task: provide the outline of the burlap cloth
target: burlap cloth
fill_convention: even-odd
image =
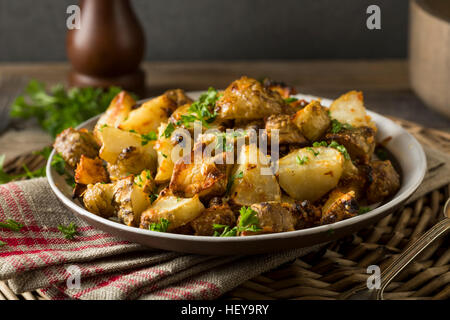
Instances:
[[[0,185],[0,221],[12,219],[26,226],[20,231],[16,232],[0,228],[0,240],[6,243],[0,250],[0,280],[7,280],[11,289],[17,293],[39,289],[48,297],[54,299],[214,299],[249,279],[317,249],[319,246],[264,255],[220,257],[185,254],[151,249],[122,240],[92,227],[76,217],[60,203],[51,190],[45,178]],[[426,149],[428,164],[428,173],[423,183],[410,200],[414,200],[430,191],[450,183],[450,156],[434,150]],[[79,235],[73,240],[66,240],[56,227],[60,225],[67,225],[72,222],[78,226]],[[74,266],[80,273],[80,285],[77,289],[67,285],[67,279],[73,284]]]

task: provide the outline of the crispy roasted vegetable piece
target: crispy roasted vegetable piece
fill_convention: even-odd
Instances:
[[[381,161],[372,161],[366,168],[368,184],[366,187],[366,197],[369,204],[376,203],[382,201],[388,197],[393,195],[397,192],[400,187],[400,178],[398,173],[397,173],[389,160]]]
[[[180,89],[170,89],[172,90],[168,90],[163,94],[166,96],[172,101],[174,102],[177,107],[188,104],[190,104],[194,101],[189,97],[187,96],[184,90]]]
[[[180,198],[173,195],[167,190],[163,190],[157,200],[146,210],[142,214],[140,228],[147,229],[153,223],[159,223],[161,219],[165,219],[169,221],[169,225],[167,231],[172,231],[182,226],[187,224],[199,216],[205,209],[203,205],[199,199],[198,194],[191,198]]]
[[[150,202],[149,195],[143,191],[143,189],[134,183],[134,176],[129,176],[114,183],[113,188],[113,195],[115,210],[120,221],[129,226],[138,226],[140,221],[141,213],[150,206]]]
[[[297,126],[306,138],[310,141],[315,141],[322,137],[330,126],[331,121],[328,115],[328,109],[322,106],[319,101],[313,101],[304,108],[298,111],[295,115],[293,119],[293,123]]]
[[[155,181],[157,184],[161,184],[170,181],[174,167],[174,161],[178,159],[172,159],[172,154],[173,150],[177,145],[179,150],[178,157],[180,158],[184,156],[183,152],[189,152],[192,148],[192,140],[190,136],[185,134],[180,134],[176,132],[174,127],[169,123],[162,123],[158,130],[158,139],[155,144],[154,149],[156,150],[158,158],[158,166]]]
[[[56,138],[54,144],[54,148],[61,156],[70,167],[75,168],[80,160],[82,155],[84,155],[90,158],[96,158],[98,155],[99,148],[92,134],[85,129],[81,129],[77,130],[72,128],[68,128],[61,132]]]
[[[367,114],[364,105],[364,101],[362,92],[358,91],[351,91],[347,93],[342,95],[332,103],[329,109],[331,118],[337,120],[342,123],[350,125],[354,127],[368,127],[372,128],[376,133],[377,129],[375,124]]]
[[[156,186],[150,170],[146,169],[141,172],[141,174],[137,175],[134,179],[134,183],[139,187],[141,188],[144,193],[149,194],[153,194],[156,189]]]
[[[328,142],[335,141],[342,145],[344,145],[350,155],[351,159],[352,159],[360,163],[368,163],[372,157],[375,147],[376,143],[375,138],[375,132],[372,128],[368,127],[357,127],[350,129],[344,129],[336,133],[327,133],[325,138]]]
[[[271,91],[266,88],[258,81],[251,78],[243,77],[230,84],[228,88],[224,92],[221,98],[217,101],[216,110],[220,119],[245,119],[249,120],[256,119],[261,119],[268,116],[281,113],[283,109],[284,102],[278,92]]]
[[[232,227],[236,224],[236,218],[234,213],[227,204],[223,204],[219,205],[215,205],[208,208],[200,215],[196,218],[190,223],[195,232],[195,235],[206,236],[212,236],[215,231],[213,227],[214,224],[223,225],[227,226]]]
[[[230,190],[230,196],[233,203],[239,206],[248,206],[254,203],[273,201],[280,201],[281,195],[280,187],[275,177],[271,172],[270,161],[253,143],[242,147],[239,153],[237,163],[233,169],[231,178],[232,182]]]
[[[99,134],[101,131],[101,129],[107,126],[114,127],[118,127],[122,121],[124,121],[132,109],[132,107],[136,105],[136,101],[134,99],[130,94],[125,91],[121,91],[111,102],[108,108],[104,114],[100,117],[93,131],[94,135],[100,145],[101,143],[101,138]]]
[[[100,158],[108,162],[108,171],[112,180],[116,180],[132,174],[140,174],[144,169],[148,169],[154,172],[156,168],[156,161],[157,157],[156,152],[153,148],[154,144],[154,141],[146,141],[138,134],[110,127],[105,127],[100,134],[103,144],[100,153]]]
[[[98,158],[92,159],[84,155],[82,155],[80,160],[76,168],[75,173],[75,182],[79,184],[84,184],[84,185],[100,183],[102,182],[105,183],[109,181],[108,175],[103,165],[103,161]]]
[[[107,218],[114,216],[115,210],[113,202],[113,198],[114,190],[113,184],[95,183],[97,184],[91,184],[87,186],[87,189],[84,193],[83,197],[83,201],[84,205],[88,211],[102,217]]]
[[[119,128],[126,131],[133,130],[141,134],[146,134],[150,132],[156,132],[161,123],[167,121],[172,112],[176,109],[176,105],[174,101],[170,99],[165,95],[160,96],[152,99],[144,103],[137,109],[131,111],[128,116],[119,126]]]
[[[192,197],[197,194],[200,197],[208,196],[209,197],[221,195],[225,193],[228,180],[228,173],[226,161],[226,153],[222,153],[214,157],[206,157],[204,156],[196,160],[193,151],[186,157],[179,159],[175,165],[169,187],[173,194],[183,197]]]
[[[333,190],[330,194],[327,200],[323,206],[322,211],[321,224],[328,224],[340,221],[345,219],[350,218],[358,214],[358,210],[359,208],[355,198],[355,194],[352,190],[346,193],[343,193],[338,190]]]
[[[293,214],[295,221],[295,228],[296,230],[308,228],[313,227],[320,224],[320,220],[322,215],[321,210],[318,206],[313,205],[309,200],[305,200],[303,201],[296,201],[289,206],[288,208]]]
[[[308,142],[300,131],[298,127],[293,123],[289,115],[272,115],[266,120],[265,127],[268,137],[269,144],[272,140],[272,135],[271,133],[273,129],[279,130],[279,144],[295,144],[304,145],[308,143]]]
[[[278,92],[282,98],[286,99],[293,95],[297,94],[297,93],[294,87],[288,85],[283,82],[277,81],[268,78],[264,78],[262,82],[263,86],[269,90]]]
[[[320,198],[329,191],[336,187],[343,172],[344,158],[340,152],[332,148],[324,147],[314,147],[312,148],[305,148],[294,151],[279,160],[279,169],[278,173],[280,185],[288,195],[297,200],[307,200],[314,201]]]
[[[240,234],[243,236],[253,235],[257,234],[274,233],[292,231],[294,230],[295,222],[292,212],[288,209],[290,205],[285,205],[279,202],[263,202],[251,205],[251,209],[256,212],[256,216],[259,222],[258,226],[261,230],[256,232],[250,231],[245,231]],[[243,217],[239,217],[238,224],[242,218]]]

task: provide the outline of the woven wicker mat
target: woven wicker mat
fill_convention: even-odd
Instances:
[[[353,235],[329,244],[320,251],[298,259],[248,281],[225,295],[224,299],[339,299],[341,293],[366,281],[368,275],[365,268],[370,265],[379,265],[381,270],[392,262],[395,258],[411,241],[419,236],[437,222],[442,212],[445,200],[450,196],[450,185],[441,189],[435,190],[420,198],[397,213],[387,216],[369,229],[364,229]],[[397,276],[387,289],[385,295],[386,299],[450,299],[450,236],[439,239]],[[393,119],[414,135],[421,143],[450,153],[450,133],[422,127],[414,123],[398,119]],[[24,163],[31,169],[41,166],[45,161],[41,156],[25,155],[12,160],[4,167],[8,173],[20,173]],[[0,299],[46,299],[39,291],[16,295],[10,290],[5,282],[0,281]]]

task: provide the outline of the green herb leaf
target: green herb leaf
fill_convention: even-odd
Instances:
[[[0,228],[5,228],[14,231],[19,231],[24,227],[22,224],[11,219],[9,219],[5,221],[7,222],[0,222]]]
[[[14,118],[21,118],[23,119],[36,118],[41,127],[53,137],[68,127],[75,127],[80,123],[106,110],[112,99],[122,90],[117,87],[111,87],[105,91],[99,88],[73,88],[66,91],[62,85],[57,85],[50,89],[48,93],[43,83],[33,80],[27,86],[23,95],[16,98],[11,107],[10,115]]]
[[[319,151],[315,151],[312,147],[307,147],[306,149],[314,154],[315,157],[321,153]]]
[[[150,196],[149,196],[151,204],[160,196],[157,194],[150,194]]]
[[[378,147],[375,149],[375,153],[378,158],[383,161],[388,159],[389,158],[388,155],[387,151],[384,148]]]
[[[328,146],[332,148],[334,148],[343,154],[345,159],[348,160],[350,159],[350,155],[349,154],[344,146],[337,143],[336,141],[332,141]]]
[[[150,132],[146,134],[141,134],[141,145],[144,146],[148,144],[151,141],[157,140],[157,134],[154,132]]]
[[[0,247],[2,247],[6,245],[6,242],[0,241]]]
[[[230,228],[230,226],[226,225],[217,224],[213,224],[213,229],[215,230],[213,236],[220,237],[232,237],[237,235],[237,227]]]
[[[309,160],[310,159],[306,156],[300,157],[298,154],[296,157],[296,160],[299,165],[303,165],[307,163]]]
[[[64,235],[65,239],[71,240],[72,239],[78,234],[77,229],[77,227],[73,222],[68,225],[69,226],[60,225],[58,226],[58,230]]]
[[[235,179],[239,179],[243,178],[243,172],[241,171],[235,175],[232,175],[229,180],[226,187],[226,194],[228,195],[235,180]]]
[[[150,224],[149,229],[149,230],[159,232],[166,232],[170,224],[170,223],[167,219],[163,218],[161,218],[159,223],[154,223]]]
[[[284,99],[285,103],[290,104],[290,103],[298,101],[298,98],[293,97],[289,97],[289,98]]]
[[[175,129],[175,125],[174,127],[173,123],[169,122],[169,123],[162,134],[161,137],[170,138],[172,134]]]
[[[328,145],[326,141],[323,141],[319,142],[315,142],[313,143],[313,147],[319,147],[324,146],[322,147],[327,147]]]
[[[372,210],[371,209],[370,207],[360,207],[358,211],[358,215],[364,214]]]
[[[346,123],[342,123],[335,119],[332,119],[331,122],[332,126],[331,127],[331,132],[334,133],[338,133],[343,129],[352,130],[353,128],[354,127],[349,124]]]
[[[213,122],[217,116],[215,109],[216,103],[220,97],[220,96],[217,90],[211,87],[210,87],[207,92],[201,95],[198,100],[192,103],[188,110],[190,112],[194,114],[188,115],[182,115],[181,120],[177,122],[178,125],[182,123],[188,128],[192,122],[199,121],[203,123],[201,124],[209,128],[209,124]]]

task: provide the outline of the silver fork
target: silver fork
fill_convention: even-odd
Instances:
[[[393,279],[418,255],[437,239],[450,230],[450,197],[446,203],[443,210],[444,218],[406,248],[403,253],[388,266],[381,274],[381,285],[379,289],[368,289],[366,283],[360,286],[352,289],[344,293],[340,296],[341,299],[358,300],[384,300],[384,291]]]

